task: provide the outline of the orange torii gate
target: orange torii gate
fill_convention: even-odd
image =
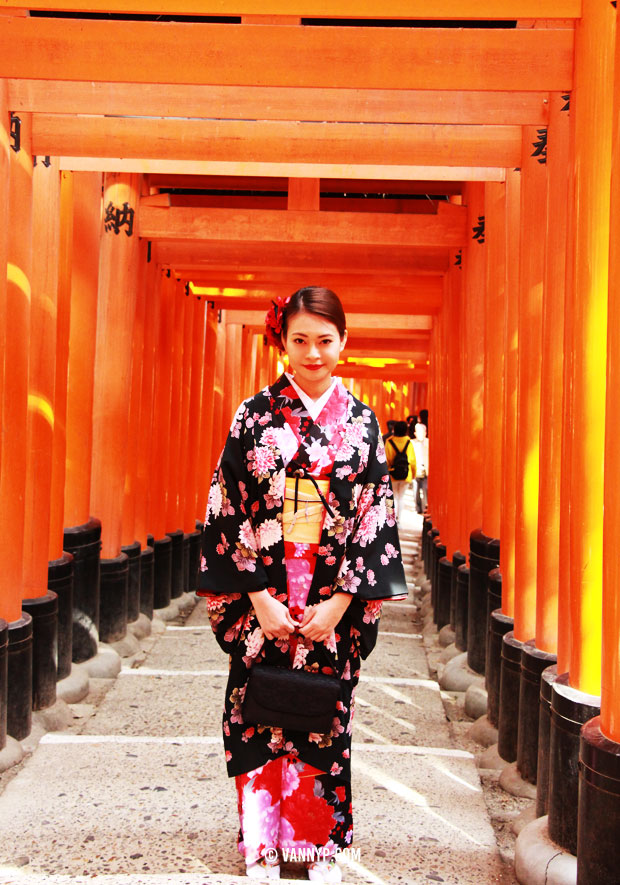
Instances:
[[[229,23],[207,23],[204,4],[187,0],[72,0],[56,4],[0,5],[0,264],[0,331],[5,357],[1,380],[4,427],[0,455],[0,639],[9,648],[10,693],[0,695],[11,738],[23,738],[30,729],[32,647],[51,649],[56,604],[64,653],[58,677],[67,677],[73,661],[95,661],[99,638],[122,641],[129,623],[178,608],[196,565],[196,520],[203,516],[210,473],[236,402],[275,375],[278,356],[260,336],[260,318],[271,298],[311,279],[341,292],[351,323],[349,356],[341,371],[384,420],[397,408],[431,407],[432,470],[427,532],[440,532],[433,595],[438,623],[451,623],[473,670],[487,673],[490,721],[499,726],[499,753],[538,787],[540,814],[549,809],[549,832],[560,846],[578,854],[579,882],[612,881],[619,861],[613,826],[618,821],[617,570],[612,552],[615,538],[613,418],[605,425],[605,370],[608,416],[614,415],[615,325],[605,348],[609,244],[615,262],[617,217],[609,217],[613,121],[618,119],[617,12],[596,0],[509,0],[503,3],[438,0],[431,14],[417,2],[390,3],[391,28],[351,27],[355,20],[386,18],[377,0],[329,4],[324,0],[218,1],[209,14],[229,17]],[[35,708],[55,698],[51,652],[37,654]],[[80,13],[195,16],[192,22],[80,18]],[[583,736],[583,806],[577,839],[579,725],[596,714]],[[491,23],[501,17],[517,27],[441,28],[443,18]],[[76,619],[67,619],[67,578],[73,566]],[[538,741],[538,690],[542,683],[541,725],[553,721]],[[49,464],[49,484],[33,482],[42,463]],[[415,27],[412,17],[437,20],[437,27]],[[47,263],[32,271],[33,248]],[[393,381],[408,392],[389,399]],[[323,26],[335,14],[349,25]],[[415,388],[429,383],[430,403]],[[557,672],[542,671],[558,655]],[[610,316],[618,315],[611,288]]]

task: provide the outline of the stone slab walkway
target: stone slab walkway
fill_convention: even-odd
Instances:
[[[0,883],[7,885],[60,885],[97,881],[101,885],[214,885],[243,881],[244,864],[234,845],[237,821],[234,787],[226,775],[219,729],[227,662],[211,635],[202,601],[183,624],[172,625],[154,641],[142,667],[124,670],[98,703],[76,705],[74,726],[64,732],[48,733],[0,794]],[[473,756],[453,743],[437,683],[430,678],[422,641],[413,624],[414,605],[410,602],[385,604],[378,647],[362,668],[354,727],[353,780],[355,835],[352,854],[340,858],[345,882],[375,885],[439,882],[463,885],[513,884],[513,871],[500,860]],[[402,531],[403,549],[410,576],[419,541],[421,518],[409,516]],[[306,878],[302,866],[288,865],[282,873],[292,879]]]

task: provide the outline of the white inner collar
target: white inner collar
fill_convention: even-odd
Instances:
[[[337,383],[338,378],[333,378],[331,385],[318,399],[314,400],[296,383],[293,376],[286,372],[286,376],[289,380],[294,388],[303,404],[306,408],[313,421],[316,421],[330,397]]]

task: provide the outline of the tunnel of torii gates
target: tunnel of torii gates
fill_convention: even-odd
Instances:
[[[616,4],[607,0],[391,1],[389,23],[379,0],[215,0],[211,5],[193,0],[78,0],[20,3],[0,1],[0,264],[0,333],[3,353],[0,485],[1,745],[7,748],[30,733],[32,713],[54,705],[61,682],[98,659],[100,642],[124,641],[131,625],[171,606],[192,590],[210,477],[237,403],[273,379],[283,366],[263,337],[263,316],[272,299],[309,283],[330,286],[342,297],[351,335],[338,372],[355,394],[371,404],[381,421],[429,408],[429,506],[424,525],[424,552],[438,628],[450,623],[473,671],[487,675],[489,722],[498,728],[498,753],[537,788],[537,810],[555,844],[575,855],[581,883],[620,882],[620,447],[617,443],[620,381],[620,61]]]

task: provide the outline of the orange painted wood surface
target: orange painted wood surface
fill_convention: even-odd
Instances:
[[[140,415],[138,432],[140,450],[135,481],[136,495],[135,524],[135,536],[143,548],[147,546],[147,535],[152,532],[151,508],[152,478],[154,471],[151,461],[153,429],[155,422],[154,393],[154,372],[158,341],[160,314],[158,271],[155,265],[150,261],[143,270],[142,283],[146,305],[144,321],[143,349],[140,361],[141,365]]]
[[[434,296],[441,291],[441,279],[439,274],[400,274],[351,272],[349,273],[328,273],[316,270],[314,274],[317,284],[330,288],[341,297],[369,295],[374,291],[378,305],[392,293],[400,299],[413,289]],[[212,289],[231,290],[240,289],[246,292],[261,291],[272,291],[276,294],[291,294],[300,287],[300,276],[298,271],[281,272],[273,271],[254,271],[246,273],[203,270],[199,267],[191,273],[191,283],[195,286],[204,286]]]
[[[25,514],[28,381],[32,255],[32,160],[30,148],[30,115],[23,115],[21,122],[21,149],[17,153],[10,151],[9,218],[7,250],[6,327],[4,346],[4,383],[2,409],[2,424],[11,431],[3,433],[1,441],[0,510],[0,616],[10,622],[20,617],[23,594],[23,557]]]
[[[467,496],[468,516],[468,533],[482,526],[482,453],[483,440],[482,436],[484,395],[484,318],[486,275],[486,244],[483,236],[476,237],[481,218],[485,215],[484,196],[484,184],[467,185],[465,200],[467,204],[468,222],[468,240],[463,252],[463,272],[465,276],[464,298],[466,306],[463,329],[465,334],[466,350],[465,376],[467,380],[464,389],[466,414],[464,426],[466,442],[469,483]]]
[[[142,240],[139,245],[135,311],[133,326],[132,353],[129,387],[128,429],[127,442],[125,479],[123,492],[121,526],[121,546],[128,546],[139,540],[136,529],[137,512],[141,504],[139,497],[138,482],[139,463],[143,456],[140,437],[140,426],[143,360],[145,347],[144,342],[147,306],[146,275],[147,244]]]
[[[5,267],[7,262],[8,223],[9,213],[10,163],[10,117],[7,85],[6,81],[0,79],[0,267]],[[4,349],[6,333],[7,288],[7,275],[3,272],[0,276],[0,352],[4,353]],[[4,370],[3,364],[0,370],[0,405],[3,400]],[[0,470],[2,450],[0,445]]]
[[[617,554],[618,536],[620,529],[620,500],[617,492],[620,479],[620,453],[617,446],[618,432],[618,392],[620,388],[620,326],[617,321],[620,311],[620,46],[618,20],[616,16],[615,79],[612,154],[610,245],[609,284],[609,310],[607,380],[607,413],[605,459],[605,515],[603,549],[603,623],[601,691],[601,727],[605,735],[616,742],[620,742],[620,651],[618,643],[620,632],[620,571]]]
[[[462,551],[461,505],[463,496],[467,494],[469,486],[469,478],[462,470],[462,458],[460,409],[463,393],[464,380],[461,365],[462,327],[465,309],[463,301],[464,282],[462,269],[453,262],[448,275],[451,292],[450,304],[445,305],[446,317],[448,321],[448,349],[447,354],[448,366],[448,398],[446,416],[448,467],[448,485],[445,491],[449,497],[447,504],[448,530],[446,537],[447,555],[450,560],[457,550]]]
[[[23,556],[23,590],[25,598],[44,596],[47,592],[48,572],[48,554],[47,543],[41,541],[49,537],[52,502],[51,490],[55,412],[56,350],[60,225],[60,173],[57,158],[52,159],[48,167],[39,160],[33,170],[33,203],[32,250],[37,259],[33,261],[31,283],[29,360],[28,379],[28,419],[27,423],[25,525]]]
[[[504,183],[488,183],[485,187],[485,235],[488,256],[487,260],[485,306],[484,410],[483,441],[483,461],[482,530],[489,537],[500,538],[501,486],[502,466],[503,358],[504,350],[503,334],[506,291],[506,212]]]
[[[502,613],[514,618],[515,602],[515,566],[517,422],[518,356],[519,328],[518,321],[521,211],[521,171],[514,170],[506,178],[506,228],[507,250],[506,277],[506,308],[504,320],[504,348],[502,452],[502,499],[500,519],[500,567],[502,575]]]
[[[264,210],[255,212],[238,210],[142,207],[139,232],[142,237],[149,239],[183,239],[233,242],[237,241],[261,243],[367,245],[450,248],[462,246],[465,236],[466,217],[461,207],[442,204],[435,216],[388,216],[371,213],[340,213]]]
[[[121,228],[120,232],[107,228],[104,223],[101,239],[93,400],[93,434],[91,492],[90,501],[91,511],[102,523],[102,541],[101,558],[106,559],[116,558],[121,552],[122,528],[122,505],[126,474],[133,338],[139,271],[139,242],[135,225],[131,236],[126,235],[129,228]],[[137,222],[139,187],[138,177],[106,173],[104,180],[104,204],[106,215],[110,206],[120,210],[125,205],[134,211]]]
[[[223,294],[217,294],[210,287],[196,286],[193,291],[224,309],[231,308],[238,310],[262,310],[266,312],[272,301],[279,293],[276,289],[270,289],[260,293],[245,294],[242,290],[230,290]],[[441,308],[442,296],[434,283],[432,286],[424,286],[421,291],[413,290],[404,295],[399,302],[393,300],[384,302],[385,314],[400,313],[404,310],[414,313],[433,314]],[[352,295],[342,290],[339,294],[346,311],[358,313],[374,313],[378,305],[378,293],[370,290],[366,297],[353,290]],[[291,294],[290,289],[285,289],[287,295]]]
[[[187,300],[183,294],[181,284],[177,280],[171,289],[173,326],[172,333],[172,354],[170,423],[166,496],[166,532],[173,532],[182,528],[182,517],[180,505],[181,482],[181,435],[187,433],[187,428],[182,425],[182,401],[184,318]]]
[[[206,302],[193,297],[191,301],[192,323],[191,363],[187,431],[187,453],[184,465],[184,477],[185,499],[183,519],[184,532],[190,533],[196,530],[196,521],[204,517],[198,505],[199,495],[200,442],[202,381],[205,345]]]
[[[514,626],[515,637],[524,642],[535,638],[537,585],[536,587],[539,482],[540,384],[542,341],[542,307],[544,295],[545,263],[545,241],[547,226],[547,184],[546,165],[540,162],[536,146],[538,134],[536,129],[525,127],[523,133],[523,149],[521,189],[521,236],[520,251],[518,380],[517,403],[516,478],[515,575],[515,603]]]
[[[274,176],[301,177],[319,177],[328,180],[344,178],[361,182],[373,180],[391,181],[395,179],[414,182],[427,181],[445,181],[449,183],[468,181],[504,181],[506,170],[499,167],[388,165],[310,163],[273,163],[249,161],[245,162],[124,158],[120,157],[70,157],[60,156],[60,170],[83,171],[98,171],[104,168],[108,171],[143,173],[170,179],[179,175],[192,178],[208,176],[217,178],[237,176],[241,178],[260,177],[267,179]]]
[[[185,117],[235,120],[289,120],[378,123],[522,125],[544,125],[548,118],[548,94],[539,92],[449,91],[435,90],[329,89],[235,86],[134,83],[84,82],[57,80],[8,79],[10,105],[14,110],[56,114],[103,114],[123,116]]]
[[[562,429],[564,348],[564,323],[567,250],[567,198],[570,160],[569,121],[566,99],[559,95],[553,95],[551,108],[547,157],[548,177],[548,200],[542,336],[542,357],[540,399],[540,459],[537,562],[536,646],[545,651],[556,655],[558,640],[558,598],[560,555],[559,549]]]
[[[193,347],[194,341],[193,329],[195,312],[194,307],[195,300],[183,284],[179,296],[184,301],[183,318],[181,405],[181,412],[180,425],[182,429],[180,437],[179,490],[178,525],[185,533],[194,531],[196,526],[187,519],[188,505],[188,497],[195,496],[195,489],[191,490],[187,480],[190,455],[190,446],[195,445],[195,436],[190,435],[190,407],[193,363],[194,359]],[[188,530],[187,525],[192,526]]]
[[[67,419],[66,452],[67,458],[65,492],[65,523],[67,527],[85,524],[91,515],[90,506],[92,444],[92,417],[97,315],[98,276],[102,207],[101,189],[102,173],[74,173],[73,178],[73,196],[74,202],[69,357],[67,376]]]
[[[266,177],[243,175],[213,175],[208,179],[210,187],[216,190],[231,191],[251,191],[262,192],[279,191],[286,194],[289,179],[281,175]],[[425,196],[429,193],[452,194],[460,194],[462,183],[444,178],[433,180],[427,177],[417,180],[407,177],[403,179],[389,178],[389,193],[394,194],[416,194]],[[357,194],[361,193],[382,194],[387,190],[386,180],[382,177],[363,180],[339,177],[321,178],[321,190],[338,193]],[[204,177],[178,174],[172,180],[168,174],[151,173],[148,179],[150,186],[155,188],[176,187],[188,189],[205,187]]]
[[[63,543],[65,483],[66,473],[67,370],[69,357],[70,314],[71,306],[71,268],[73,256],[73,173],[61,172],[60,177],[60,200],[59,211],[60,221],[58,253],[57,320],[55,333],[56,343],[56,358],[54,392],[54,424],[50,490],[51,504],[48,560],[54,560],[62,557]]]
[[[91,116],[37,113],[33,122],[33,148],[36,153],[60,156],[113,157],[204,161],[208,162],[376,165],[412,166],[517,166],[520,158],[520,126],[463,126],[451,125],[212,120]]]
[[[155,354],[155,371],[153,417],[151,444],[150,526],[150,530],[156,540],[162,539],[167,532],[166,521],[166,506],[172,389],[171,385],[174,338],[174,293],[175,281],[164,272],[156,286],[158,290],[153,307],[158,312],[158,335]]]
[[[563,19],[578,18],[581,13],[581,0],[510,0],[499,6],[495,0],[480,0],[474,3],[469,0],[441,0],[430,9],[427,3],[420,0],[395,0],[388,9],[376,0],[349,0],[335,4],[329,0],[305,0],[301,3],[284,0],[235,0],[234,4],[227,0],[213,0],[209,5],[209,15],[253,15],[321,17],[436,19],[446,18],[483,19],[526,18]],[[51,3],[47,0],[34,0],[25,5],[9,0],[2,0],[0,7],[6,6],[11,9],[49,9],[173,15],[205,15],[205,5],[199,0],[115,0],[64,0]]]
[[[605,413],[606,350],[608,268],[613,84],[616,14],[612,6],[584,0],[584,14],[576,32],[574,111],[575,115],[575,192],[574,291],[573,384],[574,406],[571,463],[571,506],[570,527],[571,561],[571,655],[569,671],[571,686],[597,696],[600,692],[602,623],[602,563],[604,486],[603,481]],[[587,482],[582,486],[580,480],[587,475]]]
[[[6,17],[0,32],[0,77],[159,83],[366,88],[555,91],[569,90],[572,85],[573,29],[525,30],[366,28],[205,24],[197,29],[194,24]]]
[[[215,453],[213,449],[213,431],[215,407],[215,372],[218,322],[216,311],[207,305],[205,320],[204,357],[202,367],[202,385],[201,390],[198,477],[197,483],[198,493],[197,506],[198,518],[204,521],[210,485],[216,458],[219,452]]]

